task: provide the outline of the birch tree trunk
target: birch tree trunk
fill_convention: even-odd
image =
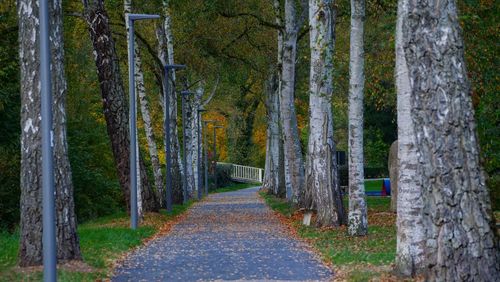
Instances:
[[[398,176],[399,178],[399,169],[398,146],[398,139],[392,143],[389,151],[388,164],[388,169],[390,178],[391,190],[390,192],[391,196],[391,203],[390,207],[392,212],[397,212],[398,183],[399,183]]]
[[[262,187],[278,197],[286,197],[286,191],[284,177],[284,156],[282,134],[280,122],[280,96],[282,83],[283,47],[283,21],[281,13],[281,4],[279,0],[273,0],[273,8],[275,15],[275,24],[280,27],[277,31],[277,58],[276,69],[271,69],[269,78],[266,85],[266,100],[267,122],[266,156],[264,177]]]
[[[183,130],[184,138],[186,138],[184,152],[186,155],[186,167],[185,171],[186,175],[186,184],[188,199],[197,198],[196,190],[196,186],[197,178],[195,174],[195,168],[193,167],[198,164],[194,162],[197,154],[197,147],[195,142],[197,138],[195,121],[197,113],[197,105],[195,94],[182,97],[181,98],[185,99],[185,116],[186,120],[184,121],[185,127]]]
[[[266,89],[267,131],[265,172],[262,187],[274,195],[284,197],[285,193],[283,169],[283,147],[280,129],[279,98],[279,83],[274,69],[272,69],[271,74],[267,82]]]
[[[312,203],[308,203],[308,208],[314,205],[317,211],[316,226],[339,226],[342,222],[342,206],[337,206],[337,198],[341,197],[338,183],[335,153],[335,145],[333,137],[333,118],[331,102],[333,93],[333,78],[334,18],[333,3],[329,0],[309,0],[309,13],[311,60],[310,75],[310,116],[308,149],[306,173],[306,191],[312,195]]]
[[[165,77],[162,75],[163,93],[163,97],[168,94],[170,98],[170,106],[168,110],[170,121],[170,145],[172,164],[172,169],[171,173],[172,179],[173,198],[175,203],[182,203],[183,199],[182,176],[183,171],[182,162],[182,157],[180,153],[180,149],[179,136],[177,122],[177,94],[175,91],[175,70],[171,70],[170,75],[171,81],[164,81]],[[169,0],[163,0],[163,11],[164,21],[162,26],[157,29],[157,39],[159,43],[158,50],[158,56],[163,65],[170,64],[174,64],[173,34],[171,28],[171,15],[169,5]],[[165,93],[167,82],[169,85],[170,93]],[[163,109],[165,118],[167,111]],[[164,140],[164,144],[166,147],[166,140]],[[162,103],[162,107],[164,107],[164,103]]]
[[[84,12],[85,20],[87,24],[94,51],[94,58],[96,65],[103,103],[104,115],[106,121],[108,134],[110,137],[113,155],[117,166],[118,176],[128,210],[130,209],[129,174],[129,142],[128,119],[128,111],[119,64],[109,24],[109,18],[103,4],[103,0],[83,0]],[[142,192],[141,197],[143,201],[143,207],[145,211],[157,211],[158,207],[155,196],[148,181],[145,167],[142,158],[140,164],[141,174]]]
[[[140,154],[139,146],[138,131],[136,131],[135,140],[136,144],[135,148],[137,158],[136,158],[137,192],[137,201],[138,217],[139,221],[143,221],[143,210],[141,192],[143,189],[141,184],[140,165],[140,158],[138,157]],[[136,69],[134,75],[134,79],[136,91],[138,92],[144,89],[144,81],[140,81],[141,76],[140,78],[139,74],[142,74],[142,69]],[[142,67],[137,64],[140,60],[136,51],[138,50],[137,43],[134,39],[134,62],[135,67]],[[124,0],[124,13],[131,13],[132,11],[131,0]],[[129,42],[129,36],[130,38],[129,29],[129,22],[126,18],[125,22],[127,33],[127,42]],[[134,109],[135,113],[135,116],[137,116],[137,109]],[[130,54],[128,54],[130,59]],[[137,98],[137,93],[135,94]]]
[[[198,189],[201,189],[201,183],[199,183],[200,180],[198,176],[202,168],[199,166],[202,162],[198,153],[201,146],[200,134],[197,132],[199,127],[201,131],[201,123],[200,116],[197,111],[201,108],[202,99],[205,91],[204,86],[204,82],[202,81],[196,91],[193,97],[192,109],[193,113],[193,117],[190,124],[192,133],[191,146],[192,153],[193,155],[191,164],[193,168],[195,197],[197,197]]]
[[[163,185],[164,185],[163,177],[159,159],[157,147],[153,130],[147,97],[146,96],[146,92],[144,80],[144,75],[142,67],[142,62],[139,45],[138,45],[136,40],[134,44],[135,58],[135,69],[136,89],[140,106],[142,120],[143,120],[146,138],[151,161],[157,198],[160,199],[164,193]],[[133,13],[131,0],[124,0],[124,13]]]
[[[422,219],[422,210],[423,206],[422,193],[422,185],[420,175],[416,172],[418,164],[417,153],[415,145],[415,133],[413,125],[410,119],[410,101],[411,95],[407,64],[403,51],[403,19],[407,17],[408,9],[408,0],[400,0],[398,3],[398,13],[396,31],[396,58],[395,75],[397,95],[398,144],[399,170],[397,217],[397,248],[395,266],[395,270],[400,274],[406,276],[414,276],[422,272],[424,268],[424,255],[425,237]]]
[[[410,84],[410,115],[415,135],[415,143],[418,159],[417,174],[422,175],[423,199],[423,224],[427,241],[425,248],[426,278],[430,281],[497,281],[500,277],[500,252],[492,219],[490,199],[479,157],[479,148],[471,96],[471,90],[465,65],[463,40],[457,14],[456,2],[452,0],[443,1],[433,0],[428,1],[408,0],[408,11],[402,19],[403,50],[407,65]]]
[[[41,133],[40,129],[41,121],[39,59],[39,22],[38,1],[32,0],[19,0],[17,5],[19,24],[19,48],[21,79],[21,159],[21,208],[19,262],[20,266],[28,266],[41,265],[43,260],[42,245],[42,182]],[[61,261],[68,260],[80,260],[81,258],[74,206],[72,176],[68,153],[66,126],[66,101],[67,85],[64,70],[64,58],[62,16],[62,5],[60,0],[50,0],[49,4],[50,24],[51,71],[53,103],[53,142],[55,191],[57,259]]]
[[[348,115],[349,127],[348,133],[349,135],[348,147],[349,159],[349,200],[348,233],[352,236],[362,236],[366,235],[368,230],[367,209],[364,182],[364,165],[363,142],[363,123],[364,67],[364,32],[365,10],[365,0],[351,0],[351,22],[350,45],[350,72],[349,95],[349,111]]]
[[[297,19],[296,5],[294,0],[285,0],[285,29],[283,45],[282,83],[280,94],[280,105],[281,119],[284,147],[284,167],[286,195],[288,200],[300,206],[305,205],[302,202],[305,180],[305,173],[299,134],[298,130],[296,112],[294,103],[295,95],[295,84],[296,68],[295,64],[297,56],[297,38],[299,29],[302,24],[302,20]]]

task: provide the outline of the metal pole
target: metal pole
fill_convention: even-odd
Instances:
[[[182,119],[183,139],[183,156],[182,154],[183,160],[183,170],[184,172],[182,176],[183,194],[183,204],[187,203],[187,178],[186,171],[187,173],[186,150],[186,141],[185,114],[185,108],[184,95],[181,95],[181,103]]]
[[[206,129],[205,131],[204,146],[204,160],[205,166],[204,164],[205,180],[204,178],[205,182],[205,194],[208,195],[208,190],[209,192],[208,185],[208,145],[207,141],[208,139],[206,135],[207,135],[208,131],[208,124],[209,123],[205,122],[204,123]]]
[[[219,128],[224,128],[221,126],[214,126],[213,129],[214,145],[213,143],[214,157],[214,179],[215,189],[219,188],[218,187],[217,178],[217,159],[216,142],[216,129]]]
[[[198,109],[197,114],[198,114],[197,119],[197,128],[198,140],[197,144],[198,148],[198,164],[197,162],[198,170],[198,188],[197,186],[198,192],[198,200],[201,200],[202,196],[202,185],[201,160],[202,156],[201,155],[201,150],[202,134],[200,125],[201,121],[201,113],[206,110],[200,109]]]
[[[126,17],[129,28],[128,56],[129,64],[129,122],[130,156],[129,160],[130,162],[130,197],[131,219],[131,228],[135,230],[138,224],[137,195],[137,150],[136,110],[135,81],[134,42],[134,20],[153,19],[160,17],[156,15],[128,14],[127,12]]]
[[[217,158],[216,145],[216,126],[214,126],[213,129],[213,148],[214,156],[213,154],[214,172],[214,186],[216,190],[218,188],[217,177],[217,166],[216,162]]]
[[[137,179],[136,148],[137,144],[136,135],[136,108],[135,85],[135,74],[134,51],[134,22],[129,16],[128,20],[129,30],[128,54],[129,66],[129,123],[130,155],[129,159],[130,195],[131,223],[131,229],[136,229],[138,224],[137,195]]]
[[[165,112],[165,122],[164,126],[165,130],[165,140],[166,145],[165,148],[166,172],[165,176],[166,184],[166,202],[167,212],[171,213],[173,210],[173,202],[172,175],[171,173],[172,167],[170,131],[170,114],[169,110],[170,106],[170,69],[183,69],[187,67],[184,65],[167,65],[164,67],[165,71],[165,79],[166,83],[165,88],[164,106]]]
[[[166,182],[166,208],[169,213],[173,211],[172,204],[173,199],[172,198],[172,179],[171,172],[172,164],[171,160],[170,129],[170,114],[169,110],[170,104],[170,91],[169,87],[170,83],[169,68],[165,67],[166,84],[165,87],[166,88],[165,93],[164,102],[165,116],[164,120],[165,122],[164,126],[165,130],[165,147],[166,155],[165,153],[166,163],[166,176],[165,174]]]
[[[187,142],[186,141],[187,137],[186,130],[186,119],[185,100],[185,96],[193,94],[193,92],[187,91],[182,91],[181,94],[181,104],[182,118],[183,140],[183,171],[184,171],[182,179],[183,185],[183,204],[187,203],[188,199],[187,182],[187,165],[186,150],[186,146]]]
[[[52,120],[52,94],[51,90],[50,53],[50,46],[49,35],[50,34],[48,0],[42,0],[39,5],[40,31],[40,65],[41,99],[42,153],[42,177],[43,215],[43,232],[42,237],[43,249],[44,281],[49,282],[57,281],[57,277],[56,264],[57,266],[56,249],[55,202],[54,172],[53,167]]]

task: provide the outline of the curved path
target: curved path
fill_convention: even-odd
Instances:
[[[329,281],[334,274],[309,252],[302,243],[289,236],[284,228],[269,209],[257,195],[258,187],[236,191],[209,195],[209,197],[193,206],[188,213],[186,218],[175,226],[168,235],[154,240],[145,246],[131,254],[116,270],[112,281],[174,281],[253,280],[261,281],[278,280],[309,281]]]

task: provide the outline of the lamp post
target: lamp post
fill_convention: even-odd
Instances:
[[[131,228],[136,229],[138,224],[137,195],[137,162],[136,164],[137,156],[137,146],[136,113],[137,112],[135,90],[135,84],[134,41],[134,23],[136,20],[157,19],[159,15],[133,14],[127,13],[126,18],[128,22],[129,30],[128,54],[129,66],[129,116],[130,150],[130,192],[131,224]]]
[[[214,126],[213,129],[213,134],[214,142],[213,146],[214,154],[214,179],[215,189],[219,188],[218,187],[217,178],[217,159],[216,142],[216,129],[219,128],[223,128],[223,126]]]
[[[39,5],[40,33],[40,67],[41,99],[41,118],[42,146],[42,186],[43,208],[42,222],[43,228],[42,240],[43,252],[44,281],[48,282],[56,281],[57,277],[56,264],[57,264],[56,251],[55,202],[54,172],[53,169],[53,151],[51,139],[52,131],[52,94],[51,90],[50,53],[50,43],[49,36],[50,30],[49,19],[48,0],[42,0]]]
[[[165,111],[164,115],[165,115],[164,121],[165,147],[166,179],[166,202],[167,212],[171,213],[173,210],[173,201],[172,197],[173,193],[172,188],[172,173],[171,175],[172,166],[170,134],[170,114],[169,110],[170,106],[170,91],[169,87],[170,83],[170,70],[180,69],[184,69],[187,67],[184,65],[178,65],[175,64],[171,65],[164,65],[165,75],[165,81],[166,83],[165,88],[164,107]]]
[[[194,94],[195,93],[190,91],[184,90],[186,91],[181,91],[181,105],[182,117],[183,139],[183,168],[184,172],[182,177],[183,189],[183,204],[187,203],[188,198],[187,189],[187,171],[186,150],[186,141],[187,137],[186,132],[186,124],[185,120],[186,120],[185,100],[185,96]]]
[[[204,164],[205,180],[205,194],[208,195],[209,188],[207,187],[209,186],[208,181],[209,176],[208,171],[208,140],[207,136],[208,132],[208,123],[213,123],[216,121],[212,120],[204,120],[203,122],[206,129],[205,132],[206,138],[204,138],[204,159],[205,166]]]
[[[200,126],[201,122],[201,113],[207,110],[201,109],[199,108],[197,111],[198,116],[197,117],[197,128],[198,140],[197,144],[198,148],[198,164],[197,162],[198,170],[198,188],[197,186],[198,192],[198,200],[201,200],[202,196],[202,182],[201,163],[202,163],[201,158],[201,154],[202,130]]]

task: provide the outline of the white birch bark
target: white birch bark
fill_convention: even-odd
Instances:
[[[264,176],[262,188],[267,190],[271,193],[280,197],[285,196],[284,175],[284,157],[282,135],[280,125],[280,105],[279,101],[280,97],[282,81],[283,48],[283,21],[281,13],[281,4],[279,0],[273,0],[273,8],[275,15],[275,24],[280,27],[277,31],[277,57],[276,68],[270,69],[270,76],[267,82],[266,89],[266,100],[267,122],[266,156]]]
[[[287,199],[293,203],[302,206],[302,198],[304,190],[305,178],[304,164],[303,160],[294,101],[295,97],[295,88],[297,49],[297,42],[298,32],[303,22],[297,18],[296,4],[294,0],[285,0],[285,29],[283,41],[283,47],[282,82],[280,94],[280,105],[281,119],[284,147],[284,167],[286,194]]]
[[[348,118],[349,124],[348,135],[349,185],[349,199],[348,232],[350,236],[362,236],[366,235],[368,230],[367,209],[364,182],[364,165],[363,142],[363,108],[364,82],[365,78],[364,73],[364,31],[365,9],[365,0],[351,0],[351,20],[350,43],[350,71],[349,94],[349,109]]]
[[[267,82],[266,89],[267,130],[266,151],[266,159],[265,170],[262,188],[267,190],[271,193],[278,196],[284,196],[285,191],[284,186],[283,171],[283,148],[279,123],[280,116],[279,113],[279,89],[277,76],[273,67],[271,70],[271,74]]]
[[[172,156],[172,184],[174,199],[177,202],[182,202],[182,192],[183,190],[182,185],[183,163],[180,151],[179,133],[177,123],[177,94],[174,90],[175,84],[175,70],[171,70],[170,75],[171,81],[163,81],[163,96],[169,95],[170,105],[168,112],[170,119],[170,148]],[[173,38],[171,22],[171,16],[169,4],[169,0],[163,0],[163,11],[164,21],[162,27],[157,30],[157,38],[159,42],[158,52],[158,56],[163,65],[170,64],[174,64],[174,57]],[[167,83],[169,83],[170,93],[165,93]],[[167,111],[164,107],[164,103],[162,101],[162,106],[165,118]],[[164,140],[164,145],[166,145],[166,140]]]
[[[21,161],[20,182],[21,186],[20,215],[19,266],[34,266],[43,264],[42,228],[42,212],[43,208],[42,197],[41,116],[41,87],[39,67],[40,62],[39,43],[39,2],[34,0],[18,0],[17,7],[19,29],[20,87],[21,109],[20,115],[21,129]],[[62,0],[49,0],[50,43],[53,118],[52,125],[53,137],[55,205],[55,215],[57,256],[57,260],[80,260],[81,256],[75,211],[71,167],[68,156],[67,134],[66,127],[66,103],[67,85],[64,68],[64,55],[62,5]]]
[[[142,61],[139,47],[135,39],[134,45],[135,57],[134,56],[136,88],[141,111],[141,115],[144,125],[145,133],[153,171],[155,190],[158,199],[161,199],[163,194],[163,179],[155,137],[153,131],[150,112],[147,98],[144,79],[144,75],[142,67]],[[132,0],[124,0],[124,13],[132,13]]]
[[[140,160],[139,153],[140,155],[139,144],[138,131],[136,131],[136,149],[135,147],[136,155],[136,172],[137,178],[136,176],[137,182],[137,202],[138,216],[139,222],[143,220],[142,194],[143,188],[141,184],[140,164]],[[135,95],[137,100],[137,95],[140,89],[143,90],[144,88],[144,81],[142,81],[142,87],[139,87],[138,77],[138,73],[141,72],[142,74],[142,70],[136,69],[134,75],[135,83],[136,87],[136,91]],[[131,0],[124,0],[124,13],[132,13]],[[136,50],[137,48],[137,42],[134,42],[134,64],[137,68],[137,62],[138,58]],[[129,42],[129,22],[126,18],[127,42]],[[137,108],[135,109],[129,109],[135,111],[135,115],[137,116]],[[127,48],[128,52],[131,51]]]
[[[186,168],[187,176],[188,194],[190,198],[197,198],[198,193],[199,181],[198,174],[201,169],[199,166],[198,157],[198,151],[201,146],[201,144],[198,133],[198,123],[201,130],[201,121],[198,114],[198,109],[204,108],[211,100],[215,94],[219,83],[219,77],[218,77],[210,94],[204,102],[203,98],[205,91],[205,80],[200,81],[196,90],[193,95],[189,95],[186,101],[187,114],[186,129],[187,142],[186,143],[186,162],[189,166]]]
[[[411,96],[410,83],[407,65],[403,49],[403,36],[402,32],[403,26],[403,19],[407,17],[408,9],[408,0],[400,0],[398,3],[398,16],[396,30],[396,70],[395,77],[396,81],[397,99],[398,141],[399,148],[398,152],[400,167],[399,172],[397,216],[397,238],[396,271],[400,274],[407,276],[412,276],[416,275],[422,271],[424,267],[424,253],[425,239],[424,228],[422,220],[422,210],[423,206],[421,177],[417,173],[418,159],[415,144],[415,132],[410,117],[411,107],[410,102]]]
[[[309,0],[309,7],[310,41],[311,55],[310,78],[310,114],[308,150],[306,172],[306,193],[311,193],[313,206],[317,209],[316,226],[339,226],[342,222],[342,206],[336,206],[340,197],[335,156],[335,145],[333,137],[333,116],[331,103],[333,94],[333,59],[334,37],[334,17],[333,4],[331,0]]]
[[[407,0],[407,10],[402,19],[402,43],[410,84],[410,118],[413,126],[418,163],[416,171],[421,178],[423,204],[423,223],[426,240],[425,251],[425,279],[429,281],[500,281],[500,252],[491,211],[489,191],[485,184],[485,176],[481,166],[475,119],[471,96],[472,93],[464,59],[464,46],[455,0]],[[403,203],[398,202],[398,209]]]

